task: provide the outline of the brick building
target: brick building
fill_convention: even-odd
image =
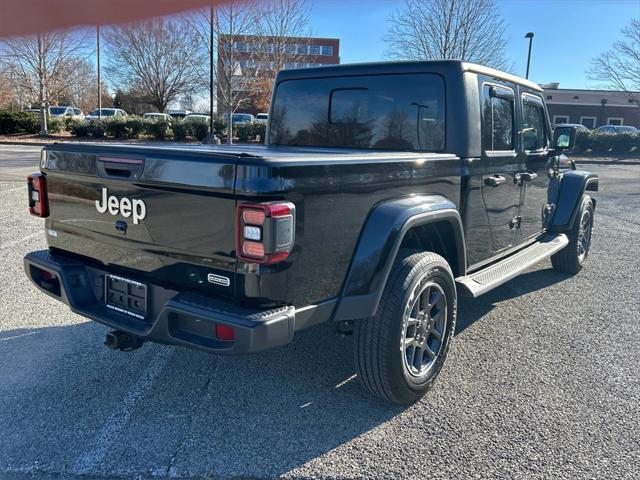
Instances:
[[[589,129],[604,125],[628,125],[640,128],[640,105],[633,100],[627,93],[618,91],[567,89],[559,89],[557,84],[542,85],[544,90],[550,118],[553,123],[572,123],[586,125]],[[634,96],[640,99],[640,92]]]
[[[218,66],[219,72],[224,68],[221,62],[226,61],[234,64],[234,78],[231,83],[233,88],[244,89],[263,89],[262,95],[269,95],[270,86],[278,70],[340,64],[340,40],[335,38],[295,37],[278,38],[274,37],[239,36],[234,37],[232,42],[229,37],[221,36],[219,45]],[[243,105],[238,111],[254,114],[265,110],[250,102]],[[241,81],[246,75],[263,80],[259,82]],[[224,81],[218,81],[218,99],[224,98],[220,89],[224,87]]]

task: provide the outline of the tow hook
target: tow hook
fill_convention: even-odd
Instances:
[[[124,332],[116,330],[106,333],[106,338],[104,343],[109,349],[124,351],[132,351],[139,348],[143,345],[143,341],[139,338]]]
[[[336,327],[336,331],[339,336],[344,337],[352,335],[354,331],[354,321],[350,321],[348,320],[346,321],[342,321],[338,323]]]

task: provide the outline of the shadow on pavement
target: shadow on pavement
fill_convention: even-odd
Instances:
[[[528,294],[561,282],[569,278],[566,274],[559,273],[551,268],[546,268],[527,272],[511,280],[507,283],[475,299],[468,297],[459,296],[459,312],[456,327],[456,335],[460,333],[492,310],[496,304],[505,300],[519,296]]]
[[[112,352],[101,344],[107,328],[88,322],[69,326],[11,330],[0,335],[0,432],[0,469],[37,465],[39,471],[58,474],[161,475],[252,477],[282,475],[371,430],[403,412],[404,408],[385,404],[369,396],[359,384],[352,368],[352,339],[337,336],[329,323],[298,334],[293,344],[277,350],[242,357],[219,357],[185,349],[150,344],[132,353]],[[483,317],[497,302],[563,281],[566,277],[547,269],[526,273],[511,283],[475,300],[462,299],[457,334]]]
[[[0,425],[0,477],[3,469],[32,468],[47,474],[89,474],[150,475],[162,472],[188,476],[269,476],[283,474],[367,432],[403,411],[401,407],[387,405],[368,396],[354,377],[351,359],[351,338],[337,337],[331,325],[325,325],[300,333],[293,344],[277,350],[243,357],[218,357],[190,350],[149,344],[132,353],[112,352],[101,344],[106,328],[89,322],[70,326],[15,330],[3,333],[0,341]],[[159,373],[148,383],[144,379],[158,358],[168,356]]]

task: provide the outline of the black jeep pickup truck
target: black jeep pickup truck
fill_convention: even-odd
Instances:
[[[589,251],[595,201],[587,193],[598,189],[598,176],[569,168],[560,160],[562,151],[572,146],[576,133],[569,127],[551,130],[541,88],[530,81],[485,67],[457,61],[440,61],[349,65],[281,71],[276,79],[265,146],[170,146],[94,144],[53,144],[42,151],[41,171],[28,177],[30,213],[44,218],[48,249],[29,253],[24,259],[26,274],[42,291],[67,304],[74,311],[112,328],[105,343],[114,349],[131,350],[148,341],[181,345],[223,355],[253,352],[290,343],[297,331],[328,320],[354,331],[356,372],[367,390],[391,402],[413,403],[429,389],[441,369],[453,337],[458,293],[477,297],[550,256],[555,269],[575,275],[583,266]]]

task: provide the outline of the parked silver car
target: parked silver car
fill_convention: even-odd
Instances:
[[[76,120],[83,120],[85,117],[83,113],[79,108],[70,106],[50,106],[48,110],[50,118],[62,119],[69,118]]]
[[[172,118],[169,114],[163,113],[154,112],[150,112],[143,115],[143,119],[153,121],[162,121],[171,122]]]
[[[621,125],[605,125],[597,128],[597,132],[610,133],[615,133],[613,134],[622,133],[636,133],[640,130],[633,126]]]
[[[115,108],[102,108],[101,110],[97,109],[93,110],[90,114],[85,117],[86,120],[96,120],[100,118],[100,116],[103,118],[123,118],[127,116],[127,114],[124,110]]]

